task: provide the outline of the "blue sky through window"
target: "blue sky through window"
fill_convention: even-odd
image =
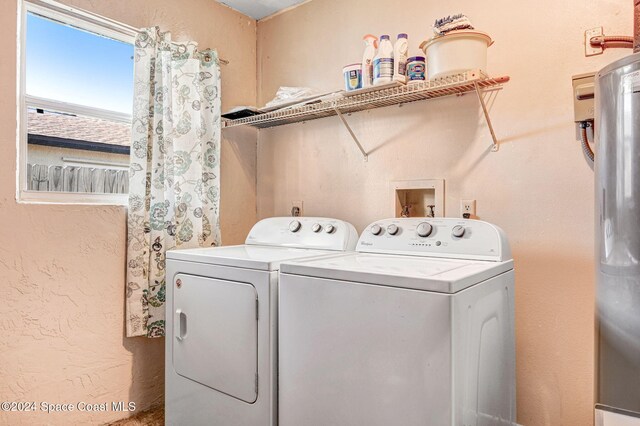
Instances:
[[[30,95],[120,112],[132,113],[133,81],[133,45],[90,33],[42,18],[29,12],[27,16],[26,51],[26,93]]]

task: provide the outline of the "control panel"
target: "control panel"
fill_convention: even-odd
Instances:
[[[311,217],[275,217],[262,220],[255,224],[248,235],[245,244],[319,249],[334,250],[353,250],[358,239],[357,230],[349,223],[338,219]]]
[[[499,227],[482,221],[466,219],[448,218],[394,218],[375,222],[369,225],[361,235],[356,248],[360,252],[399,254],[434,257],[482,260],[503,261],[511,259],[510,247],[504,233]]]

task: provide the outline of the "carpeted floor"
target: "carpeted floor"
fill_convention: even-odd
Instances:
[[[164,426],[164,405],[159,405],[159,406],[135,415],[126,419],[120,420],[116,422],[110,424],[107,426]]]

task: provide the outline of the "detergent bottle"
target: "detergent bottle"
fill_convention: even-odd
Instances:
[[[362,87],[364,88],[371,87],[373,83],[373,61],[376,54],[376,50],[378,45],[378,38],[370,34],[368,34],[363,37],[365,44],[365,48],[362,61]]]
[[[393,67],[394,65],[393,74],[393,80],[403,83],[406,83],[406,78],[407,74],[406,69],[407,64],[408,42],[408,37],[406,33],[401,33],[397,35],[397,40],[394,46],[394,53],[393,51],[394,58]]]
[[[393,66],[393,47],[390,41],[389,35],[382,35],[380,38],[379,48],[373,62],[374,74],[373,84],[378,85],[388,83],[392,81],[394,64]]]

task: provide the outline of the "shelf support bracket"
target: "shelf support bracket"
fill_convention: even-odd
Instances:
[[[368,161],[368,153],[365,151],[357,137],[341,112],[337,107],[333,108],[352,138],[363,155],[364,161]]]
[[[499,144],[491,121],[489,113],[480,88],[477,83],[474,83],[474,87],[479,101],[481,105],[486,122],[492,137],[493,142],[493,146],[491,147],[491,151],[496,152],[499,148]]]

